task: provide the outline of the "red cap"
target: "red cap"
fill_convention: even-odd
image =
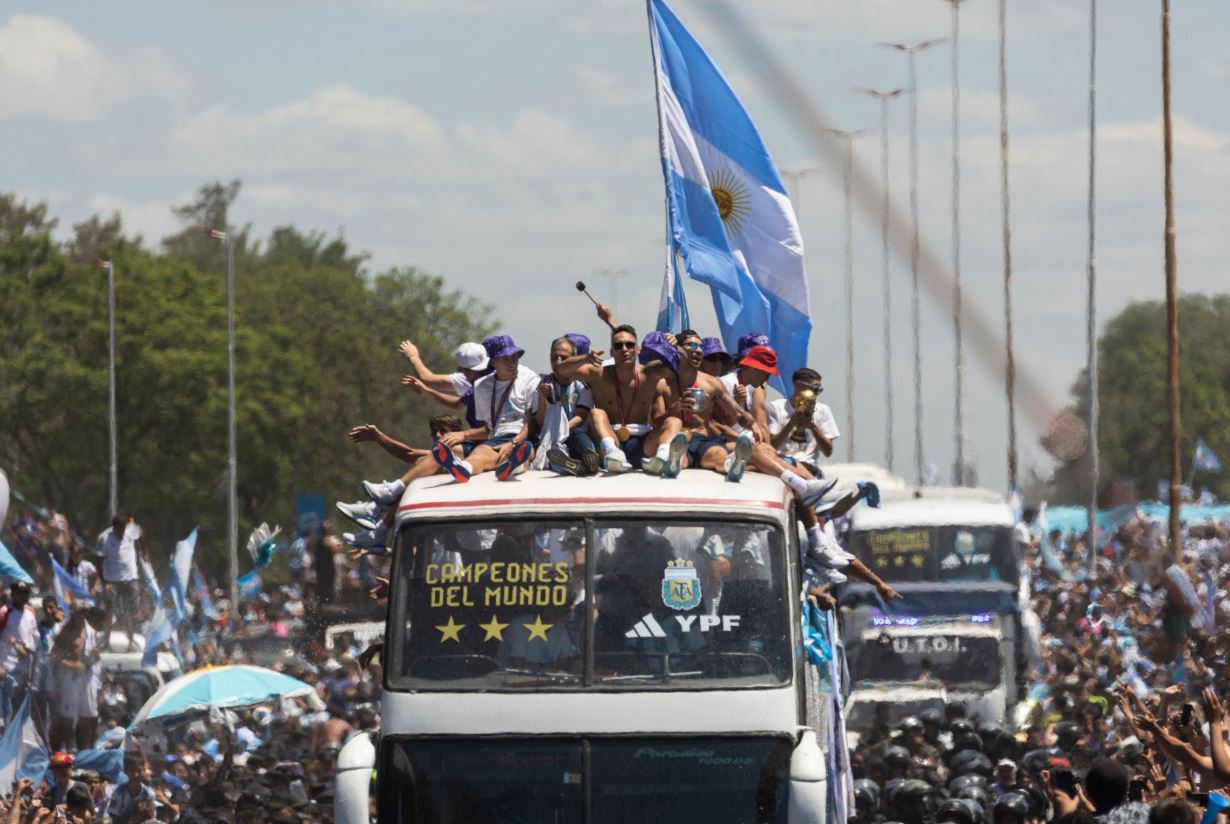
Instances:
[[[52,767],[61,766],[71,766],[74,764],[72,755],[66,752],[60,751],[51,755],[50,760],[50,764]]]
[[[779,375],[777,364],[778,360],[776,352],[770,346],[760,345],[755,345],[748,350],[744,358],[740,361],[740,365],[754,368],[772,375]]]

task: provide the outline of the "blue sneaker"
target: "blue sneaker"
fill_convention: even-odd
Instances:
[[[880,508],[880,492],[877,485],[872,482],[859,482],[857,486],[862,496],[872,508]]]
[[[727,466],[726,475],[727,480],[731,482],[740,482],[750,459],[755,442],[753,434],[749,431],[744,431],[736,440],[734,450]]]
[[[524,441],[514,446],[508,460],[496,467],[497,480],[502,481],[508,480],[518,468],[530,460],[532,453],[532,448],[529,443]]]
[[[432,454],[438,465],[449,473],[457,483],[466,483],[471,479],[471,472],[457,460],[451,448],[437,440],[432,448]]]
[[[668,457],[661,471],[662,478],[677,478],[682,469],[682,462],[688,448],[689,438],[687,434],[679,432],[670,440]]]

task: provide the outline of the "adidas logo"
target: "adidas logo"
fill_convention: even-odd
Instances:
[[[665,638],[666,634],[652,614],[646,614],[642,619],[635,624],[633,628],[625,633],[625,637],[633,639],[638,638]]]

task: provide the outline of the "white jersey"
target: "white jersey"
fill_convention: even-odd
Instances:
[[[142,536],[141,528],[136,524],[130,523],[125,526],[123,534],[117,538],[109,526],[99,537],[96,547],[98,554],[102,556],[103,564],[103,579],[109,583],[136,580],[139,576],[136,541]]]
[[[534,396],[541,380],[539,374],[524,366],[519,366],[513,381],[498,381],[494,372],[476,381],[474,388],[474,410],[476,419],[490,429],[490,438],[505,435],[516,436],[526,422],[527,415],[534,407]]]
[[[784,456],[818,466],[824,457],[812,432],[808,429],[804,442],[800,443],[789,437],[779,446],[778,451]],[[768,426],[771,435],[777,435],[783,430],[794,412],[788,398],[780,398],[769,403],[767,407]],[[826,404],[816,403],[813,415],[813,421],[822,434],[831,441],[836,440],[840,434],[834,417],[830,408]]]
[[[17,649],[19,645],[32,653],[38,648],[38,635],[37,616],[33,608],[27,605],[19,611],[10,607],[5,625],[0,632],[0,665],[6,673],[26,669],[20,665],[25,662],[27,668],[32,662],[33,657],[20,655]]]
[[[719,377],[720,382],[732,398],[748,412],[752,414],[754,388],[748,385],[746,389],[744,401],[740,404],[736,395],[735,389],[738,385],[738,370],[734,370]],[[735,422],[730,425],[732,430],[738,435],[746,430],[740,423]]]

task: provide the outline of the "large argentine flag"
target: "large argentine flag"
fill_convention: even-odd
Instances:
[[[652,47],[655,60],[661,153],[666,184],[670,240],[691,278],[710,285],[724,343],[734,353],[739,335],[754,331],[766,333],[777,350],[783,376],[805,364],[811,326],[808,288],[802,259],[803,247],[795,215],[777,170],[752,121],[713,62],[662,0],[648,0]],[[675,274],[669,266],[659,317],[678,314],[668,302],[682,300],[682,290],[669,282]]]

